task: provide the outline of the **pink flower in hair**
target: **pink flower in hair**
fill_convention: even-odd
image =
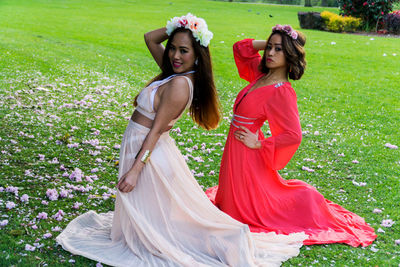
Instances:
[[[282,25],[278,24],[274,27],[273,26],[273,31],[282,31],[283,27]]]
[[[290,34],[291,38],[295,40],[298,38],[298,34],[294,29]]]
[[[292,27],[289,25],[284,25],[283,28],[283,30],[287,32],[287,33],[291,33],[292,31]]]

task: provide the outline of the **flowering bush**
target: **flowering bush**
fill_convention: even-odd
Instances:
[[[361,19],[359,18],[355,18],[351,16],[348,16],[344,17],[328,11],[323,11],[322,13],[321,11],[321,16],[328,30],[336,32],[342,32],[344,31],[349,32],[353,32],[357,30],[360,27],[361,23]]]
[[[400,34],[400,10],[397,10],[390,13],[385,16],[383,21],[384,23],[384,27],[387,31],[391,33]]]
[[[378,22],[382,20],[386,14],[387,14],[391,11],[393,7],[393,2],[396,0],[338,0],[340,10],[342,15],[347,16],[351,16],[361,18],[365,27],[368,29],[375,28]]]

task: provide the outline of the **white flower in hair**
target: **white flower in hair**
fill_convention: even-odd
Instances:
[[[206,23],[204,19],[198,18],[190,13],[187,14],[187,15],[179,17],[175,17],[171,19],[167,22],[166,28],[167,28],[166,32],[169,37],[175,29],[182,27],[191,30],[194,38],[199,41],[202,46],[206,47],[209,45],[210,41],[213,37],[213,32],[209,31]]]

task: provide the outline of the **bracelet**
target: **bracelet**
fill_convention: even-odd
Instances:
[[[151,153],[151,152],[150,150],[146,150],[141,158],[141,162],[143,162],[145,164],[149,161]]]

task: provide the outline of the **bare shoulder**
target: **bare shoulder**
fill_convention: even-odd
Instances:
[[[176,77],[175,77],[169,81],[166,85],[166,87],[163,93],[163,97],[179,102],[183,101],[184,102],[186,103],[188,99],[190,92],[189,84],[188,83],[187,78],[180,76]]]

